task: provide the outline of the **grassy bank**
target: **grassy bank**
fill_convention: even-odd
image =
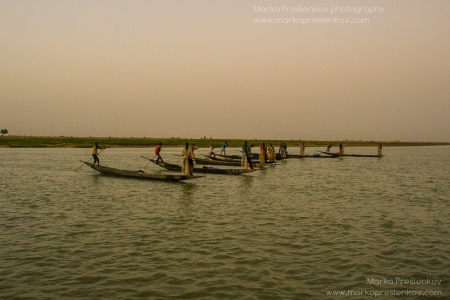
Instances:
[[[225,140],[228,142],[229,147],[242,147],[244,140],[240,139],[197,139],[163,138],[131,138],[109,137],[57,137],[15,136],[2,136],[0,139],[0,147],[71,147],[88,148],[93,146],[96,141],[100,146],[113,147],[153,147],[161,141],[165,147],[182,147],[186,141],[199,147],[210,147],[212,144],[219,148]],[[380,142],[384,146],[425,146],[450,145],[450,143],[412,142],[404,142],[396,141],[392,142],[380,141],[328,141],[298,140],[286,140],[287,147],[298,147],[303,141],[307,147],[325,147],[329,144],[336,146],[342,143],[347,147],[361,146],[366,147],[377,147]],[[258,146],[264,142],[268,144],[272,143],[275,147],[279,146],[281,140],[248,140],[249,143]]]

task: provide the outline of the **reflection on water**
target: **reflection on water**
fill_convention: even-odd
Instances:
[[[90,149],[0,149],[2,180],[0,195],[0,230],[4,233],[0,238],[0,293],[6,300],[23,297],[57,299],[78,297],[83,299],[186,298],[225,299],[335,299],[326,295],[326,290],[380,290],[391,286],[367,286],[367,278],[434,278],[446,283],[440,286],[417,285],[413,288],[441,290],[448,298],[450,259],[449,239],[450,147],[445,147],[384,148],[385,158],[291,159],[247,175],[229,176],[208,174],[204,177],[183,183],[138,180],[102,175],[87,167],[78,168],[80,159],[90,159]],[[149,149],[108,149],[102,153],[101,164],[136,171],[148,162],[140,158]],[[177,164],[180,149],[163,149],[163,159]],[[347,152],[371,154],[372,148],[351,148]],[[146,172],[167,173],[157,166],[147,165]]]
[[[182,182],[181,185],[181,189],[182,193],[180,194],[178,198],[184,202],[191,202],[195,199],[193,197],[197,189],[197,185],[195,183],[189,182]]]

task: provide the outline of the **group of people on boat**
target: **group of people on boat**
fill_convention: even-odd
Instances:
[[[339,144],[338,154],[337,152],[338,156],[342,156],[344,153],[344,147],[342,143]],[[332,146],[332,144],[329,144],[326,149],[325,151],[326,153],[330,153],[331,148]]]
[[[266,146],[264,141],[260,147],[259,160],[260,167],[265,165],[269,162],[274,162],[276,158],[276,155],[275,150],[272,144],[271,144],[268,146]]]
[[[193,171],[195,159],[195,154],[194,152],[197,148],[194,143],[190,148],[187,141],[182,151],[182,173],[185,175],[193,175]],[[260,148],[258,165],[263,166],[269,162],[274,162],[276,158],[275,149],[271,143],[269,147],[263,142]],[[242,165],[244,169],[248,168],[253,169],[252,156],[253,158],[252,150],[253,144],[249,145],[247,141],[245,141],[242,150]],[[96,141],[92,151],[92,155],[94,160],[94,164],[101,165],[98,156],[101,152],[97,151],[106,149],[106,147],[100,147]],[[161,156],[162,144],[160,141],[154,151],[157,158],[156,163],[160,162],[165,163]],[[287,150],[287,146],[285,142],[281,142],[278,152],[282,158],[286,158],[288,154]],[[217,155],[214,151],[216,145],[212,145],[209,149],[209,157],[214,157]],[[228,144],[226,140],[222,145],[220,154],[226,156],[225,151]],[[300,156],[305,156],[305,149],[306,147],[303,141],[300,146]],[[341,142],[339,145],[338,155],[341,156],[344,154],[344,147]],[[377,156],[382,157],[382,146],[380,142],[378,148],[378,152]],[[332,144],[329,144],[325,151],[326,153],[330,153]]]

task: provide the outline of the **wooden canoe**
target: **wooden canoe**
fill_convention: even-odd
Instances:
[[[145,172],[141,170],[135,171],[125,170],[114,168],[103,166],[99,166],[88,162],[82,161],[84,163],[88,166],[97,171],[104,174],[119,176],[134,178],[145,179],[157,180],[170,181],[177,181],[188,180],[203,177],[201,176],[189,176],[185,175],[163,174],[154,174]]]
[[[200,158],[196,157],[195,160],[196,164],[205,165],[213,165],[232,166],[241,166],[241,161],[235,160],[229,161],[231,160],[223,160],[219,159],[215,160],[214,159],[210,159],[208,155],[205,155],[201,154],[205,157],[204,158]],[[146,159],[150,159],[149,158],[141,156],[142,157]],[[177,156],[181,157],[181,155],[174,155]]]
[[[288,154],[287,158],[296,158],[313,157],[326,157],[331,158],[329,157],[334,158],[339,157],[338,154],[333,154],[327,155],[321,156],[323,155],[304,155],[304,156],[297,154]]]
[[[241,155],[226,155],[216,154],[215,157],[220,157],[234,159],[241,159]]]
[[[241,157],[237,159],[230,158],[226,157],[211,157],[206,155],[202,155],[212,160],[220,161],[231,162],[240,162],[242,161],[242,157]],[[259,164],[259,160],[252,159],[252,163],[255,164]]]
[[[257,171],[257,169],[240,169],[234,168],[226,169],[222,169],[211,167],[194,167],[193,172],[196,173],[205,173],[216,174],[237,175],[253,172]],[[156,163],[156,161],[152,159],[149,159],[151,162],[159,166],[168,170],[173,171],[181,172],[182,168],[180,165],[168,163],[166,162],[160,162]]]
[[[307,158],[339,158],[339,156],[329,155],[307,155],[303,156],[299,155],[294,156],[296,157],[290,157],[293,158],[302,158],[300,159]]]
[[[340,156],[342,157],[383,157],[381,156],[375,155],[371,155],[355,154],[345,154],[345,153]],[[338,156],[340,155],[337,153],[333,153],[322,151],[319,152],[327,155]]]
[[[239,161],[231,161],[215,160],[207,158],[195,158],[195,160],[197,164],[206,165],[213,165],[232,166],[241,166],[241,162]]]

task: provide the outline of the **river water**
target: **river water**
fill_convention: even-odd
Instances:
[[[113,177],[100,174],[85,166],[76,171],[82,164],[78,160],[90,160],[90,149],[57,148],[53,149],[0,148],[1,191],[0,198],[0,299],[345,299],[448,299],[450,295],[450,147],[384,147],[384,158],[302,159],[289,159],[254,173],[238,176],[208,174],[204,177],[182,183],[173,183]],[[152,156],[153,149],[111,148],[99,155],[102,165],[134,170],[144,169],[149,172],[166,172],[142,159],[141,155]],[[180,150],[163,148],[162,155],[166,161],[178,163]],[[347,148],[346,153],[375,154],[376,148]],[[238,154],[237,149],[227,149],[229,154]],[[307,148],[307,154],[313,154],[316,148]],[[196,154],[206,153],[206,149],[198,149]],[[331,293],[348,293],[338,297]],[[429,293],[425,298],[417,293]]]

